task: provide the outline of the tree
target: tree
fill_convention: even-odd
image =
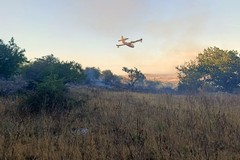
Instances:
[[[216,47],[211,47],[204,50],[203,53],[199,53],[195,61],[191,61],[184,64],[186,65],[179,66],[177,67],[179,80],[179,84],[178,89],[181,91],[195,91],[195,92],[199,90],[232,92],[240,87],[240,60],[239,53],[233,50],[227,51],[229,50],[222,50]]]
[[[99,80],[101,73],[99,68],[91,67],[86,67],[84,71],[84,73],[86,77],[86,83],[89,84],[97,80]]]
[[[178,71],[179,71],[178,76],[179,80],[178,89],[180,91],[197,92],[198,90],[202,85],[201,78],[201,74],[198,70],[198,66],[196,65],[196,61],[189,61],[191,62],[186,62],[184,65],[180,66],[177,67]]]
[[[135,67],[133,68],[135,69],[130,69],[126,67],[122,67],[124,68],[122,70],[127,73],[128,73],[129,81],[129,85],[132,87],[134,87],[136,83],[142,83],[146,78],[144,74],[139,70]]]
[[[101,75],[103,80],[105,84],[112,85],[119,85],[120,83],[120,78],[112,73],[111,70],[103,70]]]
[[[33,62],[32,62],[28,65],[25,66],[23,71],[23,75],[26,79],[36,83],[42,82],[47,76],[55,75],[57,79],[62,79],[64,84],[71,82],[81,82],[84,78],[84,74],[81,65],[73,61],[67,62],[61,61],[57,58],[52,55],[48,55],[46,56],[41,57],[43,58],[38,58]]]
[[[14,42],[14,38],[11,38],[10,42],[9,40],[9,44],[4,44],[4,43],[0,38],[0,77],[8,78],[15,74],[19,73],[20,68],[24,63],[28,62],[27,59],[24,54],[25,50],[18,47],[16,43]]]

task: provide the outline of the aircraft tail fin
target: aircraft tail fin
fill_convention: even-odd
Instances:
[[[122,35],[120,40],[117,41],[122,42],[128,39],[129,38],[124,38]]]

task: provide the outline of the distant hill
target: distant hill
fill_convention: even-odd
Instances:
[[[162,82],[162,83],[167,85],[172,84],[173,86],[177,86],[178,82],[178,80],[177,75],[173,74],[143,74],[145,75],[147,80],[155,81],[159,81]],[[123,79],[123,81],[127,81],[127,75],[121,75],[121,76]]]
[[[165,82],[166,83],[170,83],[177,84],[178,82],[178,80],[177,75],[173,74],[144,74],[148,80],[157,81]]]

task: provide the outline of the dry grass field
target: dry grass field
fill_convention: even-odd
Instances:
[[[39,160],[81,160],[97,159],[122,160],[145,160],[192,159],[240,159],[240,97],[236,95],[193,95],[195,96],[145,94],[126,92],[118,92],[89,88],[85,88],[81,87],[70,90],[72,95],[76,99],[80,99],[88,97],[86,104],[80,107],[77,106],[68,113],[64,113],[60,115],[50,115],[43,114],[34,116],[19,114],[15,107],[20,103],[21,98],[16,97],[0,98],[0,159]],[[84,128],[86,132],[77,132],[79,128]]]
[[[179,81],[179,80],[176,74],[143,74],[145,75],[147,80],[158,82],[162,82],[164,84],[169,84],[167,85],[171,84],[171,86],[175,86],[176,87]],[[122,77],[123,82],[127,83],[128,79],[128,76],[126,75],[120,75],[120,77]]]
[[[155,81],[159,81],[167,83],[170,83],[177,84],[179,80],[176,74],[145,74],[146,78],[149,80]]]

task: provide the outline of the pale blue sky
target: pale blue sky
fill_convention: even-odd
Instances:
[[[222,49],[236,50],[240,51],[240,1],[238,0],[120,0],[32,0],[0,0],[0,37],[5,43],[13,37],[19,46],[26,49],[26,56],[30,59],[38,58],[49,54],[53,54],[62,60],[73,60],[79,63],[84,67],[99,67],[101,70],[110,69],[117,74],[123,74],[122,67],[137,67],[144,73],[155,73],[159,74],[168,73],[172,74],[176,73],[175,67],[182,64],[186,61],[195,58],[197,54],[206,48],[216,46]],[[116,48],[117,41],[121,35],[128,37],[131,40],[143,38],[143,43],[137,43],[134,49],[126,47]]]

